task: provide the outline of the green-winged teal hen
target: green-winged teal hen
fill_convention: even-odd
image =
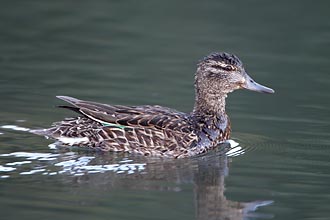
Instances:
[[[225,111],[225,100],[228,93],[241,88],[266,93],[274,93],[274,90],[256,83],[246,72],[241,61],[237,56],[226,53],[213,53],[198,62],[195,78],[195,104],[191,113],[184,113],[166,107],[145,105],[141,106],[129,106],[111,105],[81,100],[66,96],[57,96],[73,106],[59,106],[78,112],[79,116],[54,123],[52,128],[31,131],[34,133],[58,140],[62,145],[87,147],[103,151],[126,152],[153,156],[179,158],[194,156],[208,151],[215,148],[230,137],[231,128],[229,118]]]

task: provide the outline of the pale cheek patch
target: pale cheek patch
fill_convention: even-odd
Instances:
[[[235,84],[238,83],[242,83],[243,80],[244,82],[244,78],[239,74],[232,74],[231,78],[229,79],[231,83]]]

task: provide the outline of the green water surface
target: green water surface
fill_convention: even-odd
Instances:
[[[285,0],[271,1],[244,0],[230,1],[162,1],[156,0],[136,1],[38,0],[34,1],[2,1],[0,11],[0,219],[112,219],[125,220],[148,219],[152,220],[165,219],[229,219],[233,220],[244,219],[316,220],[330,219],[330,75],[330,1]],[[54,97],[58,94],[106,103],[129,105],[155,104],[170,107],[186,112],[191,111],[194,99],[193,78],[197,61],[213,51],[225,51],[236,54],[242,59],[249,74],[258,82],[273,88],[277,92],[272,95],[259,94],[248,91],[238,91],[229,95],[227,109],[233,128],[232,138],[240,145],[227,155],[220,150],[198,158],[179,160],[163,160],[125,155],[103,154],[93,152],[55,148],[51,141],[27,132],[30,128],[43,128],[74,113],[54,107],[64,103]]]

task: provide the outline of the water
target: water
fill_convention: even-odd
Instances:
[[[193,1],[179,2],[170,0],[166,1],[46,1],[3,1],[0,10],[0,85],[0,189],[1,219],[92,219],[290,219],[329,219],[330,189],[329,185],[330,125],[329,103],[330,85],[329,72],[330,44],[329,2],[323,1]],[[229,96],[227,110],[233,125],[232,138],[240,145],[233,148],[226,157],[224,148],[203,157],[181,160],[160,160],[129,155],[102,154],[80,150],[55,148],[51,141],[28,133],[29,128],[47,127],[53,122],[73,114],[53,107],[63,102],[55,99],[55,95],[68,95],[87,100],[126,105],[157,104],[188,112],[193,106],[193,76],[197,60],[214,51],[227,51],[237,54],[243,61],[249,73],[256,81],[276,89],[275,95],[264,95],[241,90]]]

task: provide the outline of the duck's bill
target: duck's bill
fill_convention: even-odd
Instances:
[[[244,88],[249,90],[263,93],[267,93],[271,94],[275,92],[273,89],[267,87],[257,83],[253,80],[250,76],[246,75],[246,79],[244,84],[240,85]]]

